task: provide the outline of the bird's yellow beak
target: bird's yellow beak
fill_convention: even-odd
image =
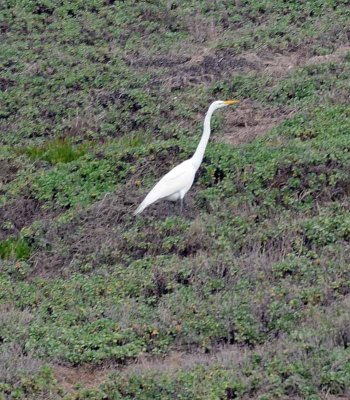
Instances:
[[[223,104],[230,105],[235,104],[241,102],[238,100],[228,100],[223,102],[225,103]]]

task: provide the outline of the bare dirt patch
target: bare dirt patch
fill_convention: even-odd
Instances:
[[[87,389],[95,388],[105,381],[109,373],[113,372],[103,368],[95,368],[91,366],[86,365],[78,367],[69,367],[58,365],[54,365],[53,367],[55,378],[57,379],[58,383],[67,393],[72,394],[76,392],[78,383]]]
[[[184,72],[195,77],[208,77],[210,81],[223,75],[230,74],[233,72],[238,72],[248,71],[256,68],[257,66],[256,62],[237,55],[232,51],[226,49],[226,50],[215,51],[212,55],[210,51],[206,51],[201,54],[193,56],[184,66],[185,66]]]
[[[3,91],[4,91],[16,85],[16,82],[14,80],[6,78],[0,78],[0,90]]]
[[[310,56],[307,48],[299,48],[292,52],[286,53],[274,53],[259,55],[257,53],[249,52],[238,55],[232,50],[229,49],[217,50],[205,47],[197,50],[197,52],[189,56],[175,56],[151,57],[127,58],[127,63],[137,69],[147,70],[151,72],[155,72],[155,76],[149,81],[149,86],[159,86],[167,88],[171,91],[182,89],[189,86],[195,86],[199,84],[205,83],[209,84],[224,76],[229,76],[239,72],[240,73],[255,71],[272,75],[278,79],[284,77],[294,69],[308,65],[326,63],[331,61],[336,62],[346,55],[350,50],[349,46],[341,46],[331,54],[322,56]]]
[[[279,124],[284,120],[291,117],[295,112],[294,110],[290,110],[280,107],[267,107],[255,102],[246,101],[243,102],[232,112],[225,113],[224,118],[224,130],[222,136],[218,136],[217,140],[226,142],[237,145],[249,142],[253,140],[257,137],[263,135]]]
[[[346,54],[350,52],[350,46],[341,46],[332,53],[327,55],[317,56],[312,57],[307,59],[304,63],[305,65],[320,64],[331,62],[337,62],[344,58]]]
[[[18,234],[21,229],[25,226],[29,225],[37,219],[43,216],[40,204],[37,200],[32,198],[20,197],[11,203],[7,204],[0,208],[0,219],[1,223],[0,230],[0,240],[2,240],[6,237],[12,234]],[[7,223],[5,228],[4,223]]]
[[[145,58],[143,57],[135,60],[129,59],[126,61],[135,68],[149,71],[154,73],[154,77],[149,80],[149,86],[165,88],[170,91],[180,90],[186,87],[193,86],[204,83],[209,84],[229,73],[249,71],[257,68],[255,61],[238,56],[232,51],[228,49],[222,50],[215,50],[207,48],[203,48],[193,55],[185,57],[174,56]]]
[[[161,56],[152,56],[147,58],[144,57],[132,59],[131,57],[126,59],[127,64],[136,68],[168,68],[177,67],[180,65],[184,64],[190,60],[190,57],[184,56],[175,56],[171,57]]]
[[[296,68],[317,64],[321,64],[331,62],[339,62],[350,50],[350,46],[341,46],[332,53],[327,55],[317,56],[311,56],[308,48],[301,47],[288,53],[281,53],[273,54],[275,53],[260,55],[252,52],[241,54],[241,58],[255,67],[254,69],[258,71],[262,71],[277,78],[281,78]]]
[[[17,166],[7,160],[0,160],[0,194],[2,185],[6,184],[13,180],[17,174],[18,168]]]
[[[293,69],[302,65],[302,56],[297,52],[293,53],[287,54],[279,54],[265,57],[260,59],[259,70],[263,70],[266,74],[272,75],[276,77],[282,77],[288,74]]]

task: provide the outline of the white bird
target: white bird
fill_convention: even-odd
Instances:
[[[210,106],[204,120],[204,127],[202,137],[193,156],[175,167],[164,176],[159,181],[148,194],[133,214],[136,215],[142,212],[145,208],[159,200],[163,199],[171,201],[176,201],[180,199],[181,203],[181,213],[183,208],[183,198],[192,186],[196,173],[202,162],[205,151],[210,135],[211,130],[210,123],[213,112],[218,109],[229,105],[238,103],[238,100],[229,100],[225,101],[214,101]]]

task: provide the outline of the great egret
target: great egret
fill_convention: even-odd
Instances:
[[[142,212],[145,208],[161,199],[172,201],[176,201],[180,199],[181,203],[181,213],[183,208],[183,199],[185,195],[192,186],[196,172],[201,164],[210,135],[211,130],[210,123],[213,112],[218,109],[229,105],[238,103],[238,100],[229,100],[225,101],[214,101],[210,106],[205,117],[203,133],[201,139],[193,156],[175,167],[164,176],[159,181],[148,194],[133,214],[136,215]]]

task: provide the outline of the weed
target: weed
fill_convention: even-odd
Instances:
[[[30,256],[32,250],[26,239],[20,238],[18,239],[10,238],[0,242],[0,258],[6,259],[7,258],[14,258],[18,260],[27,260]]]
[[[19,153],[25,154],[34,160],[43,160],[48,162],[51,164],[64,163],[68,163],[78,159],[85,153],[86,145],[75,148],[67,139],[58,139],[38,147],[34,147],[20,148]]]

